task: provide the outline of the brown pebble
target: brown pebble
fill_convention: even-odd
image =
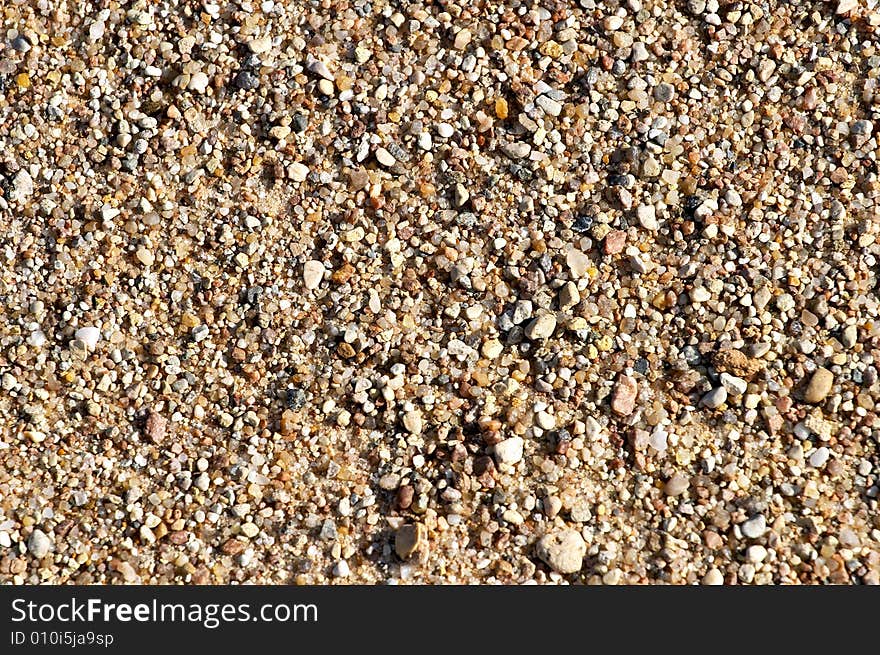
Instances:
[[[168,421],[163,416],[156,412],[151,410],[148,414],[145,423],[145,432],[148,439],[154,443],[161,443],[164,439],[166,433],[166,429]]]

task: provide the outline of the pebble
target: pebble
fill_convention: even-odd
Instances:
[[[827,447],[823,446],[814,450],[808,459],[811,466],[818,468],[825,466],[829,458],[830,451]]]
[[[145,433],[148,439],[154,443],[162,443],[165,439],[168,421],[162,415],[152,410],[148,412],[145,424]]]
[[[200,72],[193,73],[190,78],[187,87],[188,89],[199,94],[204,94],[207,90],[210,80],[204,72],[198,71]]]
[[[307,178],[310,171],[306,165],[298,162],[293,162],[288,168],[289,177],[296,182],[304,182]]]
[[[673,100],[675,89],[673,85],[666,83],[661,83],[654,87],[653,96],[658,102],[667,103]]]
[[[496,461],[500,464],[514,465],[522,460],[524,451],[524,441],[521,437],[515,436],[496,443],[494,447],[494,453]]]
[[[559,290],[559,305],[560,309],[567,309],[577,305],[580,301],[580,295],[576,285],[572,282],[568,282]]]
[[[744,536],[751,539],[757,539],[763,536],[767,529],[765,516],[758,514],[744,522],[741,526],[741,530]]]
[[[270,50],[272,46],[272,38],[269,36],[262,37],[249,40],[247,44],[249,50],[256,55],[264,54]]]
[[[27,544],[28,551],[35,559],[41,559],[47,556],[53,547],[52,541],[46,533],[39,529],[34,529],[28,539]]]
[[[347,578],[352,573],[348,564],[345,560],[339,560],[334,566],[332,572],[333,576],[337,578]]]
[[[611,407],[612,411],[621,416],[628,416],[634,411],[638,390],[638,385],[635,379],[629,376],[623,376],[619,377],[615,386],[611,401]]]
[[[811,377],[804,396],[806,402],[813,404],[818,404],[825,400],[831,391],[834,381],[834,376],[830,371],[823,367],[818,367]]]
[[[701,584],[705,586],[716,586],[724,584],[724,578],[722,573],[718,569],[713,567],[703,576]]]
[[[423,427],[423,421],[421,413],[417,410],[412,410],[405,414],[402,421],[404,426],[410,434],[418,435],[422,433]]]
[[[309,260],[304,264],[303,271],[303,278],[306,289],[313,290],[319,287],[326,273],[326,270],[322,262],[317,260]]]
[[[607,234],[604,241],[604,252],[608,255],[618,254],[622,251],[626,243],[626,233],[620,230],[613,230]]]
[[[680,473],[675,473],[666,483],[664,487],[665,493],[670,496],[678,496],[684,493],[690,487],[690,481],[686,476]]]
[[[700,401],[703,406],[711,409],[715,409],[721,406],[727,401],[728,393],[727,389],[722,386],[713,389],[705,394]]]
[[[82,341],[89,350],[95,350],[100,339],[101,335],[100,331],[97,327],[91,326],[86,326],[75,331],[74,336],[75,339]]]
[[[655,231],[659,229],[659,224],[656,218],[656,211],[654,205],[640,205],[636,211],[638,220],[640,225],[647,230]]]
[[[766,548],[756,543],[755,545],[749,546],[746,552],[746,561],[755,564],[762,562],[766,559],[768,553]]]
[[[525,329],[525,336],[532,340],[537,340],[546,339],[553,335],[557,325],[557,321],[555,315],[550,313],[540,315],[529,323]]]
[[[591,265],[591,261],[587,255],[581,251],[576,249],[571,249],[566,256],[566,262],[574,278],[577,279],[584,277]]]
[[[569,529],[565,529],[546,534],[538,540],[536,547],[537,556],[555,571],[562,574],[571,574],[580,571],[588,546],[579,532]]]
[[[748,384],[746,380],[728,373],[724,372],[719,377],[722,387],[731,395],[737,396],[745,394],[748,388]]]
[[[398,161],[392,156],[388,150],[383,147],[376,148],[375,156],[377,161],[382,165],[389,168],[394,166]]]

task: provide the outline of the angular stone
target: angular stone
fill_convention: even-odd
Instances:
[[[567,309],[579,303],[580,301],[580,295],[576,285],[572,282],[569,281],[560,289],[558,297],[559,305],[560,309]]]
[[[612,230],[606,235],[603,246],[604,246],[604,252],[609,255],[616,254],[622,251],[626,243],[626,232],[619,230]]]
[[[402,525],[396,532],[395,539],[395,552],[401,559],[405,560],[409,558],[423,546],[427,541],[427,529],[423,524],[419,523]]]
[[[627,416],[631,414],[634,409],[638,391],[638,386],[636,380],[629,376],[621,375],[618,380],[612,395],[611,404],[612,411],[621,416]]]

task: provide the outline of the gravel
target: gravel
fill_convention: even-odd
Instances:
[[[15,584],[500,584],[880,584],[880,388],[878,120],[880,116],[880,11],[874,2],[595,2],[540,4],[205,2],[158,1],[149,3],[8,4],[0,47],[0,292],[5,310],[0,352],[0,582]]]

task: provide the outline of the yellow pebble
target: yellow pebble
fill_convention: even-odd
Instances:
[[[30,87],[30,79],[27,73],[22,73],[16,76],[15,80],[18,86],[23,89],[26,89]]]

